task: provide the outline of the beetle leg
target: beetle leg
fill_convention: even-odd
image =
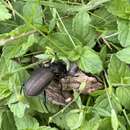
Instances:
[[[24,81],[21,86],[20,91],[21,96],[23,94],[21,93],[25,91],[22,91],[25,89],[25,85],[26,81]]]
[[[59,81],[61,94],[65,100],[65,97],[63,93],[63,86],[61,81]]]
[[[49,111],[47,106],[47,102],[46,91],[44,89],[43,94],[44,92],[44,98],[43,103],[48,113]]]
[[[24,87],[23,84],[20,89],[20,94],[22,94],[22,91]]]

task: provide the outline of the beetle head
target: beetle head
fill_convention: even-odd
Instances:
[[[50,70],[54,73],[56,74],[54,75],[63,76],[67,74],[66,64],[60,61],[56,62],[53,62],[50,66]]]

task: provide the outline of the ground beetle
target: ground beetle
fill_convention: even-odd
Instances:
[[[63,62],[59,61],[58,62],[54,62],[49,65],[49,67],[40,68],[36,70],[31,74],[30,78],[26,81],[24,85],[24,89],[25,95],[30,96],[36,96],[40,94],[50,83],[53,80],[59,79],[63,77],[67,74],[66,66]]]

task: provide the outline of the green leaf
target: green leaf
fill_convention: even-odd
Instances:
[[[100,123],[99,130],[112,130],[111,122],[110,118],[105,118],[103,119],[102,119]]]
[[[50,117],[50,122],[55,124],[62,129],[69,130],[69,128],[66,121],[66,115],[68,110],[66,111],[65,111],[61,113],[57,116],[55,118],[51,118],[54,116]]]
[[[78,64],[81,70],[85,71],[86,72],[87,72],[94,74],[99,74],[103,69],[102,61],[101,60],[99,56],[91,49],[86,46],[82,49],[82,53],[78,62]]]
[[[106,6],[109,12],[112,13],[112,14],[125,19],[130,19],[130,4],[128,0],[113,0],[109,2],[107,6]]]
[[[87,3],[87,7],[85,7],[89,9],[87,10],[91,10],[97,8],[99,6],[100,6],[105,3],[111,0],[99,0],[101,1],[97,0],[92,0]]]
[[[26,19],[29,23],[35,24],[42,25],[42,21],[43,23],[42,19],[43,15],[42,12],[43,14],[42,9],[39,2],[37,1],[31,2],[33,1],[28,0],[30,1],[27,1],[23,8],[23,14]]]
[[[47,113],[47,111],[44,105],[44,101],[43,100],[44,97],[39,97],[39,96],[38,97],[27,97],[27,101],[28,101],[30,107],[29,107],[31,110],[34,110],[38,112],[41,112],[41,113]],[[46,97],[45,97],[46,98]]]
[[[76,52],[77,48],[76,47],[78,47],[82,45],[81,43],[77,38],[73,37],[72,38],[75,44],[75,45],[76,46],[74,47],[74,46],[72,42],[68,36],[69,35],[67,35],[64,33],[55,33],[51,34],[48,38],[50,39],[47,41],[47,44],[50,48],[55,50],[55,52],[60,53],[62,54],[60,55],[64,55],[68,57],[69,57],[71,53],[74,53],[74,55],[77,51]],[[73,58],[72,56],[71,58]]]
[[[114,110],[118,113],[118,112],[122,112],[122,107],[120,103],[120,102],[117,97],[113,94],[111,97],[111,102]]]
[[[29,107],[28,104],[25,104],[19,101],[18,100],[16,96],[14,95],[12,95],[8,103],[9,107],[11,111],[11,113],[12,111],[14,115],[20,118],[22,118],[24,116],[25,110]],[[18,101],[18,103],[14,103],[17,102]]]
[[[89,29],[89,25],[91,20],[88,13],[87,14],[86,10],[82,9],[79,13],[77,13],[73,20],[72,29],[73,29],[73,33],[80,39],[82,39],[86,37],[88,33]]]
[[[97,113],[102,116],[106,117],[110,117],[111,113],[111,110],[107,97],[104,97],[104,95],[100,96],[96,99],[96,102],[93,108],[94,108],[95,113]],[[115,99],[115,98],[113,95],[111,98],[111,103],[116,112],[121,112],[122,110],[122,106],[120,104],[119,100]]]
[[[84,120],[84,123],[83,121],[82,126],[77,130],[99,130],[98,127],[99,129],[100,118],[99,117],[95,115],[95,117],[94,117],[89,120]]]
[[[8,82],[6,82],[0,81],[0,100],[2,100],[9,97],[12,93],[9,88],[9,86]]]
[[[45,61],[49,59],[49,55],[45,54],[39,54],[35,56],[37,58],[41,60],[45,60]]]
[[[28,37],[28,38],[22,40],[22,39],[13,43],[9,44],[5,46],[4,46],[3,50],[3,54],[1,54],[5,56],[3,57],[6,57],[6,61],[7,60],[11,58],[23,56],[34,43],[37,42],[37,41],[34,35],[33,34]],[[26,40],[27,39],[27,42]]]
[[[83,44],[91,48],[93,48],[96,44],[96,38],[97,38],[96,34],[96,30],[94,28],[90,27],[89,26],[89,31],[86,37],[83,38],[85,39],[82,39]]]
[[[22,84],[24,80],[28,77],[28,73],[24,70],[19,71],[21,72],[17,72],[12,75],[8,77],[7,77],[6,81],[7,79],[8,86],[7,86],[9,90],[10,90],[12,95],[11,94],[10,100],[7,101],[10,109],[13,113],[13,114],[18,116],[19,117],[23,117],[25,110],[26,107],[27,109],[28,105],[21,102],[21,100],[19,103],[19,100],[20,99],[18,99],[21,87]],[[1,67],[3,70],[5,69],[6,71],[2,71],[0,74],[3,75],[5,73],[9,73],[13,72],[17,69],[21,68],[21,66],[15,62],[14,62],[10,60],[9,60],[6,62],[3,61],[5,60],[1,60]],[[7,64],[9,66],[4,66]],[[18,102],[18,103],[15,104],[16,103],[13,102]],[[13,104],[11,103],[15,103],[14,104]]]
[[[118,19],[117,21],[118,27],[118,31],[119,35],[118,33],[118,38],[120,42],[120,44],[124,47],[130,46],[130,41],[129,43],[130,39],[130,24],[129,20]]]
[[[104,94],[100,96],[96,99],[94,107],[95,113],[97,113],[102,116],[107,116],[105,117],[110,116],[110,108],[108,100],[105,94]]]
[[[80,97],[78,92],[74,91],[74,95],[73,93],[74,97],[74,99],[76,103],[79,108],[82,108],[83,105]],[[81,86],[82,85],[83,85],[81,82],[80,88]]]
[[[126,66],[128,65],[120,61],[117,57],[113,55],[110,60],[110,62],[108,68],[108,76],[111,83],[114,84],[127,83],[126,81],[125,83],[125,78],[128,77],[130,77],[130,70],[128,66]]]
[[[130,96],[130,86],[128,87],[118,87],[116,90],[116,94],[120,102],[126,109],[130,110],[130,100],[129,102]]]
[[[70,12],[71,13],[76,11],[76,12],[80,10],[81,10],[82,6],[73,5],[64,3],[64,5],[62,1],[60,2],[55,2],[42,0],[41,3],[43,5],[47,7],[56,8],[56,9],[60,9],[61,13],[62,11],[65,12]]]
[[[99,52],[100,57],[103,62],[104,63],[107,57],[107,46],[103,46],[101,49],[100,54]]]
[[[95,113],[101,116],[105,117],[109,117],[110,116],[110,112],[107,110],[103,108],[99,107],[94,107],[94,111],[93,109],[94,113]],[[107,102],[105,101],[101,102],[103,103]]]
[[[16,126],[18,130],[29,129],[34,129],[34,130],[38,128],[39,128],[39,124],[37,120],[34,118],[28,115],[23,116],[25,117],[20,118],[16,117],[14,118],[16,123]]]
[[[72,110],[66,114],[66,120],[68,127],[72,130],[76,129],[80,127],[82,122],[83,122],[84,118],[84,113],[79,111],[80,110]]]
[[[109,104],[108,99],[106,95],[107,94],[102,94],[104,95],[99,96],[96,100],[95,104],[93,108],[94,108],[94,111],[95,113],[105,117],[110,117],[111,113],[111,108]],[[120,104],[119,100],[117,100],[117,99],[113,94],[111,97],[111,103],[113,107],[116,112],[121,112],[122,110],[122,106]]]
[[[81,46],[77,46],[72,50],[74,51],[70,51],[68,54],[70,55],[68,55],[68,59],[73,62],[79,60],[80,58],[81,53],[82,55],[82,47]]]
[[[13,115],[10,111],[7,111],[3,113],[2,118],[2,122],[1,129],[4,130],[17,130],[16,127]]]
[[[11,14],[9,12],[6,8],[5,5],[0,2],[0,21],[7,20],[5,19],[10,19],[11,18]]]
[[[35,36],[34,35],[33,33],[32,35],[31,35],[27,38],[27,42],[26,42],[21,45],[20,52],[19,53],[14,56],[17,57],[24,55],[32,45],[36,42],[37,42],[37,40]]]
[[[13,9],[15,10],[22,15],[23,15],[23,6],[25,5],[25,1],[16,1],[14,2],[13,3]],[[15,15],[15,20],[18,25],[23,25],[24,24],[24,20],[23,20],[17,15]]]
[[[73,32],[73,35],[77,38],[85,45],[90,46],[88,47],[93,47],[95,45],[95,41],[96,35],[94,29],[91,28],[90,25],[91,20],[88,13],[87,14],[86,10],[82,9],[79,13],[77,13],[73,20],[72,28]]]
[[[119,126],[117,115],[114,109],[112,109],[111,112],[111,121],[113,130],[117,130]]]
[[[13,37],[18,36],[22,34],[26,33],[30,31],[32,31],[32,30],[28,25],[24,24],[22,25],[21,25],[17,27],[9,32],[5,34],[1,35],[1,36],[5,35],[4,36],[5,39],[9,37]],[[3,37],[2,36],[2,38],[3,38]],[[26,39],[26,38],[25,37],[25,39]]]
[[[92,21],[92,26],[93,24],[95,28],[96,27],[97,32],[98,31],[102,30],[104,34],[105,33],[111,34],[112,32],[112,30],[117,30],[117,21],[116,17],[109,13],[105,7],[102,7],[94,11],[94,13],[91,17]]]
[[[11,60],[9,60],[9,61],[5,63],[6,65],[6,63],[9,65],[6,67],[7,73],[11,74],[9,73],[12,73],[12,75],[9,75],[6,80],[10,83],[9,84],[10,90],[14,92],[14,93],[18,92],[16,93],[19,94],[21,87],[21,86],[23,83],[29,76],[28,72],[25,70],[24,69],[19,71],[15,72],[16,70],[21,69],[21,65],[20,65],[17,63]],[[14,71],[15,73],[13,73]]]
[[[128,64],[130,64],[130,47],[126,47],[128,48],[125,48],[117,52],[116,55],[120,60]]]

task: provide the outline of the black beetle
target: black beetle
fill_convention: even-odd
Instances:
[[[30,78],[26,81],[24,85],[24,89],[25,95],[30,96],[36,96],[40,94],[50,83],[52,80],[59,79],[63,77],[67,74],[66,66],[63,62],[59,61],[57,62],[53,62],[52,65],[51,63],[49,67],[40,68],[36,70],[31,74]]]

